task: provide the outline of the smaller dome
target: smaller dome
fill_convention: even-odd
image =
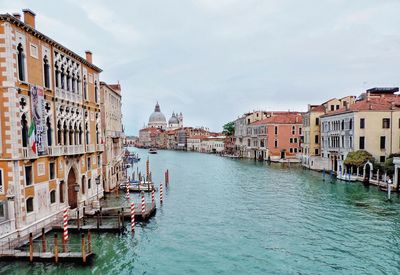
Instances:
[[[168,123],[171,124],[179,124],[179,121],[177,117],[173,115],[169,120]]]

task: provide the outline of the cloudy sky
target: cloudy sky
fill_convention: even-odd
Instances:
[[[108,0],[85,1],[81,0],[46,1],[0,0],[1,13],[19,12],[24,8],[29,8],[37,14],[36,28],[82,56],[87,48],[92,51],[94,63],[103,69],[102,80],[110,83],[119,81],[122,86],[124,123],[128,134],[135,134],[147,121],[157,100],[167,118],[175,111],[183,112],[185,125],[194,126],[207,126],[214,130],[220,130],[222,125],[247,111],[256,109],[305,111],[308,103],[320,103],[332,97],[339,97],[350,94],[358,95],[367,88],[377,86],[399,86],[400,78],[399,68],[400,64],[400,0],[321,0],[317,1],[277,0],[160,0],[132,1]]]

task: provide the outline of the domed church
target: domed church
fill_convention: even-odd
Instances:
[[[172,130],[180,128],[184,127],[183,126],[183,116],[181,112],[180,114],[176,113],[176,114],[173,112],[171,117],[168,122],[168,129]]]
[[[164,130],[167,128],[167,124],[166,119],[164,115],[161,111],[158,102],[157,103],[155,106],[154,112],[151,114],[149,118],[148,127],[157,128],[159,128]]]

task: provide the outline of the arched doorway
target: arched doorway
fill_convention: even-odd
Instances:
[[[71,168],[68,175],[68,203],[71,209],[73,209],[77,207],[77,192],[75,192],[75,185],[77,184],[75,172],[73,168]]]

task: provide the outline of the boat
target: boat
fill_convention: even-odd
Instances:
[[[351,182],[355,182],[357,180],[356,177],[348,174],[344,175],[339,175],[338,174],[337,179],[344,181]]]
[[[148,152],[150,154],[157,154],[157,149],[155,148],[150,148]]]
[[[140,191],[148,192],[157,191],[157,189],[155,187],[153,182],[149,181],[141,181],[141,182],[134,180],[136,181],[132,181],[132,179],[130,182],[122,183],[120,185],[120,189],[122,190],[126,190],[126,185],[128,184],[129,191],[134,192],[142,192]]]

